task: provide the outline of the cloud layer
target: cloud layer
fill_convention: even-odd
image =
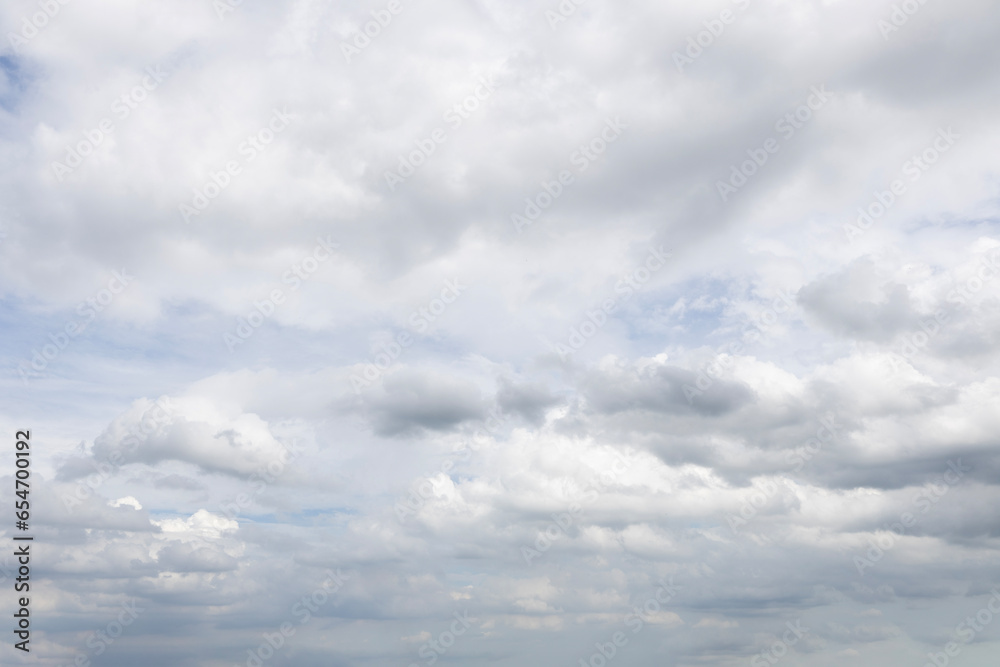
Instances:
[[[6,46],[0,58],[0,290],[6,433],[30,427],[42,446],[33,459],[37,616],[30,659],[5,648],[4,664],[194,665],[647,665],[924,665],[937,653],[976,667],[995,664],[997,628],[983,615],[1000,580],[1000,441],[1000,238],[996,157],[1000,144],[1000,62],[995,3],[738,0],[707,4],[670,2],[377,1],[36,3],[18,0],[0,8]],[[0,462],[3,505],[13,503],[13,458]],[[112,637],[119,615],[135,620]]]

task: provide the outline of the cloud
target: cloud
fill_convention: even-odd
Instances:
[[[411,434],[420,430],[445,431],[467,421],[478,419],[485,415],[485,404],[476,385],[466,380],[428,371],[407,368],[388,374],[380,388],[362,396],[364,408],[376,433],[383,436],[398,436]]]
[[[837,334],[859,339],[886,342],[896,334],[919,325],[906,285],[883,281],[876,275],[874,262],[863,259],[856,261],[840,273],[819,279],[803,287],[798,296],[799,303],[824,326]]]
[[[926,3],[885,35],[894,7],[864,2],[601,3],[447,2],[436,4],[302,0],[231,4],[220,19],[217,2],[64,4],[22,45],[0,53],[0,288],[5,434],[32,429],[33,613],[48,620],[31,660],[68,665],[80,654],[115,665],[241,665],[287,622],[296,631],[266,664],[387,666],[438,661],[474,666],[576,664],[623,631],[617,662],[723,666],[758,658],[797,620],[811,629],[781,663],[883,665],[887,655],[926,655],[985,600],[998,576],[998,344],[997,59],[994,2]],[[99,658],[87,644],[133,600],[146,611]],[[5,46],[45,7],[19,0],[0,7]],[[11,456],[0,463],[0,505],[13,508],[16,470]],[[850,227],[889,191],[895,197],[859,236]],[[645,264],[651,249],[670,249],[670,262],[653,272]],[[456,616],[469,615],[469,630],[443,648]],[[351,575],[320,604],[328,573]],[[380,376],[359,390],[352,378],[375,364]],[[108,282],[122,270],[135,279],[113,296]],[[948,127],[956,139],[946,152],[930,148]],[[441,297],[448,281],[467,286],[451,303]],[[614,143],[601,136],[610,118],[623,128]],[[719,183],[747,180],[723,201]],[[819,87],[827,99],[817,108],[802,107]],[[314,254],[321,241],[337,247],[326,261]],[[13,578],[17,564],[0,559],[0,577]],[[530,214],[533,223],[518,230],[511,216]]]

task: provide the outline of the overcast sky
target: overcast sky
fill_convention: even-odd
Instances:
[[[13,433],[30,427],[33,437],[32,653],[15,652],[8,628],[0,662],[25,665],[387,667],[832,666],[994,667],[1000,646],[1000,530],[1000,226],[1000,14],[995,0],[712,0],[440,0],[242,0],[10,0],[0,6],[0,320],[2,375],[0,501],[13,507]],[[7,555],[0,609],[9,620],[14,601]]]

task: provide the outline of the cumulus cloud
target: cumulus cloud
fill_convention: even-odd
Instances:
[[[993,33],[995,2],[979,0],[900,5],[865,2],[604,3],[279,1],[270,3],[122,1],[102,7],[17,0],[0,6],[0,188],[0,297],[7,433],[32,428],[32,512],[37,554],[32,664],[68,665],[81,656],[111,665],[351,664],[588,665],[610,641],[621,664],[768,664],[881,666],[943,650],[962,619],[982,608],[997,582],[1000,311],[996,158],[1000,49]],[[98,658],[91,640],[131,604],[144,611]],[[997,633],[988,626],[962,651],[987,665]],[[0,503],[12,507],[15,469],[11,457],[0,462]],[[265,660],[260,649],[286,622],[296,630]],[[789,626],[809,628],[791,644]]]

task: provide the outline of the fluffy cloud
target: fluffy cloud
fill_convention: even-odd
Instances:
[[[918,663],[947,644],[960,621],[981,608],[997,581],[1000,309],[996,174],[999,49],[993,34],[994,2],[924,3],[904,20],[892,3],[737,1],[712,8],[690,3],[364,2],[118,2],[98,8],[70,3],[33,25],[44,5],[21,0],[0,7],[7,48],[0,57],[0,185],[0,321],[5,337],[5,430],[33,429],[33,519],[38,548],[34,664],[70,665],[79,655],[111,665],[354,664],[589,665],[621,631],[614,661],[682,665],[770,664],[787,641],[785,665]],[[98,658],[95,639],[131,603],[143,612]],[[995,628],[987,625],[962,652],[969,664],[993,664]],[[0,469],[4,507],[14,501],[10,459]],[[266,647],[285,622],[296,629],[276,650]],[[651,252],[671,255],[653,270]]]

